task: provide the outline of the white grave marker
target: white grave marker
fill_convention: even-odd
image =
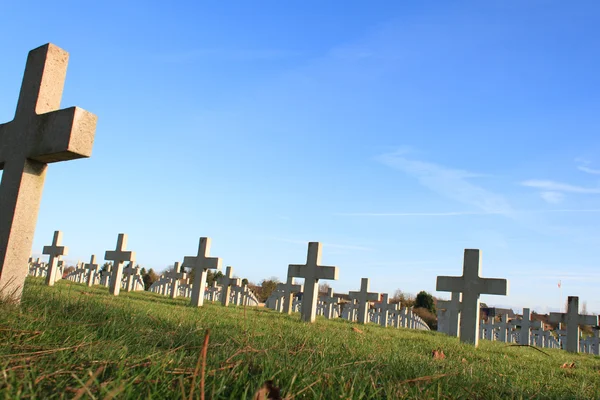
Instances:
[[[114,251],[105,251],[105,260],[113,261],[112,274],[110,280],[109,292],[114,296],[118,296],[120,292],[123,275],[123,262],[135,262],[135,252],[124,250],[127,246],[127,234],[119,233],[116,248]]]
[[[44,246],[42,254],[49,255],[48,268],[47,266],[46,284],[49,286],[53,286],[58,279],[62,278],[62,276],[58,277],[57,273],[58,269],[58,263],[61,257],[68,254],[68,248],[65,246],[61,246],[62,238],[62,231],[55,231],[54,234],[52,245],[48,246]]]
[[[550,313],[549,320],[554,323],[565,323],[567,326],[566,331],[567,329],[566,351],[575,353],[579,352],[579,340],[580,332],[579,325],[589,325],[598,326],[598,316],[588,315],[579,315],[579,305],[578,307],[579,299],[577,296],[568,296],[568,304],[567,313]]]
[[[194,282],[192,287],[191,302],[191,306],[199,307],[203,305],[206,283],[207,273],[208,269],[221,269],[222,260],[219,258],[210,258],[209,256],[211,244],[211,239],[206,237],[201,237],[199,243],[198,251],[196,256],[186,256],[181,267],[188,268],[192,268],[194,271]]]
[[[302,302],[301,315],[301,319],[306,322],[314,322],[316,315],[316,310],[318,298],[318,281],[321,279],[334,280],[338,280],[339,270],[337,266],[324,266],[320,265],[321,261],[321,242],[309,242],[308,248],[307,261],[305,265],[300,265],[290,264],[288,268],[288,277],[296,277],[305,279],[304,286],[304,292]]]
[[[369,278],[361,278],[361,287],[360,291],[353,291],[349,292],[349,298],[357,301],[358,307],[358,317],[357,322],[360,324],[366,324],[368,315],[369,302],[379,301],[379,293],[368,292],[370,284]]]
[[[67,52],[50,43],[29,51],[14,119],[9,123],[0,124],[0,167],[3,171],[0,186],[0,256],[0,296],[20,301],[27,272],[25,268],[31,250],[47,168],[47,164],[91,156],[97,117],[82,109],[75,107],[59,110],[64,84],[69,56]],[[49,273],[51,283],[54,277]]]
[[[90,259],[90,262],[84,265],[85,269],[88,270],[87,286],[90,287],[94,284],[96,276],[96,272],[98,269],[98,265],[96,261],[96,256],[92,255]]]
[[[477,249],[465,249],[464,256],[463,275],[459,277],[439,276],[437,279],[436,291],[458,292],[462,293],[462,302],[460,324],[460,342],[471,343],[477,348],[479,337],[480,294],[484,294],[507,295],[509,285],[507,280],[503,279],[480,278],[481,268],[481,262],[480,251]]]

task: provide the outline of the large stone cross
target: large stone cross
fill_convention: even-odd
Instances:
[[[579,353],[579,325],[589,325],[598,326],[598,316],[588,315],[579,315],[579,298],[576,296],[568,296],[568,304],[567,313],[550,313],[549,318],[550,322],[557,323],[563,323],[567,325],[566,329],[567,331],[566,349],[568,352]]]
[[[232,286],[241,286],[241,280],[233,277],[233,269],[231,266],[227,266],[226,273],[219,278],[219,282],[222,288],[221,291],[221,301],[222,305],[227,307],[230,303],[231,289]]]
[[[446,333],[450,336],[458,337],[460,330],[460,319],[461,299],[462,295],[458,292],[453,292],[451,296],[451,300],[437,300],[437,309],[445,309],[448,313],[447,317],[448,321],[448,330]]]
[[[360,291],[349,291],[349,298],[357,301],[358,305],[358,318],[357,322],[361,324],[366,324],[368,315],[369,302],[379,300],[379,293],[375,293],[369,292],[370,283],[368,278],[361,278],[361,287]]]
[[[308,246],[307,261],[305,265],[295,264],[290,264],[288,268],[288,277],[296,277],[305,279],[301,311],[301,319],[306,322],[314,323],[316,316],[316,310],[318,299],[318,281],[321,279],[334,280],[338,280],[339,270],[337,266],[324,266],[320,265],[321,261],[321,242],[309,242]]]
[[[185,256],[182,266],[194,270],[194,279],[191,296],[191,305],[194,306],[199,307],[203,305],[206,283],[207,273],[208,269],[221,269],[222,260],[219,258],[213,258],[209,257],[211,243],[211,239],[206,237],[201,237],[199,243],[198,251],[196,256]]]
[[[436,291],[458,292],[462,293],[462,302],[460,324],[460,342],[473,343],[477,348],[479,336],[480,294],[507,295],[509,285],[507,280],[503,279],[480,278],[481,268],[480,250],[476,249],[465,249],[464,256],[463,275],[459,277],[443,276],[437,277]]]
[[[181,271],[181,267],[179,262],[175,262],[173,270],[170,270],[165,273],[165,277],[170,280],[171,289],[170,298],[174,299],[177,297],[179,286],[179,280],[188,278],[185,272]]]
[[[135,262],[136,257],[135,252],[124,250],[127,246],[127,235],[122,233],[117,236],[118,239],[115,251],[105,251],[105,260],[113,261],[112,273],[109,287],[109,291],[113,296],[118,296],[120,292],[123,275],[123,262]]]
[[[294,278],[288,276],[286,283],[281,283],[277,284],[276,289],[282,290],[283,296],[283,307],[282,312],[286,314],[292,314],[292,305],[294,294],[295,293],[303,292],[303,285],[294,283]]]
[[[14,119],[10,123],[0,124],[0,170],[3,170],[0,189],[0,296],[20,301],[24,282],[27,272],[25,268],[31,249],[48,163],[71,160],[91,156],[97,117],[77,107],[59,110],[68,62],[68,53],[52,44],[47,44],[31,51],[28,56]],[[51,283],[52,274],[48,274]]]
[[[95,255],[91,255],[90,260],[90,262],[85,264],[84,267],[88,271],[87,286],[90,287],[94,284],[96,275],[96,271],[98,270],[99,265],[97,264],[96,257]]]
[[[57,275],[58,267],[58,261],[60,261],[60,257],[68,254],[68,248],[65,246],[61,246],[62,238],[62,231],[55,231],[54,234],[53,241],[51,246],[44,246],[42,253],[49,256],[48,268],[46,278],[46,284],[52,287],[58,279]]]

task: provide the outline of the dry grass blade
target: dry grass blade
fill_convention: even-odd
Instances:
[[[443,374],[427,376],[411,379],[405,380],[398,383],[398,385],[403,385],[409,383],[414,383],[418,382],[431,381],[437,379],[438,379],[449,376],[455,376],[459,374],[457,373],[446,373],[448,374]]]
[[[92,383],[100,374],[103,370],[104,370],[105,366],[100,366],[100,367],[96,369],[96,370],[85,383],[83,387],[78,390],[73,400],[78,400],[87,392],[89,396],[93,398],[94,397],[88,388]]]
[[[88,345],[92,345],[92,343],[81,343],[81,344],[74,346],[55,349],[45,350],[33,352],[25,353],[12,354],[0,355],[0,358],[8,357],[12,358],[13,357],[26,357],[46,355],[68,350],[76,350],[84,346]]]
[[[125,389],[125,385],[123,384],[122,384],[110,391],[104,399],[105,400],[111,400],[115,398],[118,395]]]
[[[299,396],[302,393],[306,391],[321,381],[321,378],[320,378],[316,380],[316,381],[309,385],[304,388],[297,393],[289,396],[285,397],[285,400],[292,400],[295,396]]]
[[[192,400],[195,387],[195,382],[201,366],[202,364],[201,389],[201,399],[204,400],[205,397],[204,392],[204,383],[206,360],[206,356],[208,345],[210,331],[208,328],[205,335],[203,347],[201,352],[199,355],[193,377],[192,378],[192,382],[190,391],[189,400]]]
[[[532,348],[536,350],[549,357],[550,357],[550,354],[547,353],[534,346],[530,345],[512,344],[507,346],[510,347],[527,347]]]

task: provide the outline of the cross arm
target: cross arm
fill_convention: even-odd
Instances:
[[[464,282],[462,277],[448,276],[438,276],[436,283],[436,291],[459,292],[464,292]]]
[[[303,270],[306,266],[304,265],[290,264],[288,267],[288,275],[287,273],[288,278],[296,277],[301,278],[306,278],[306,275]]]
[[[114,251],[107,251],[106,250],[104,259],[106,260],[119,261],[123,262],[126,261],[131,262],[135,262],[136,257],[135,252],[129,251],[121,252],[123,251],[116,251],[112,250]]]
[[[28,158],[41,162],[48,163],[87,157],[91,156],[97,120],[97,116],[77,107],[72,107],[65,109],[51,112],[36,116],[35,121],[36,126],[30,133],[30,149]]]
[[[549,321],[553,323],[566,323],[566,314],[562,313],[557,313],[551,312],[549,315]]]
[[[588,315],[580,315],[578,319],[578,323],[581,325],[590,325],[597,326],[598,324],[598,316]]]
[[[338,280],[339,274],[339,268],[334,266],[323,266],[318,269],[316,279],[333,280]]]
[[[508,295],[509,288],[509,284],[506,279],[482,278],[483,283],[481,292],[482,294],[501,295]]]
[[[366,298],[367,301],[379,301],[380,297],[379,298],[379,293],[367,293]]]

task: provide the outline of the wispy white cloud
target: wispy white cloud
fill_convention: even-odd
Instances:
[[[565,192],[587,194],[600,194],[600,188],[591,188],[579,186],[548,180],[528,180],[521,182],[522,186],[530,187],[539,189],[543,189],[544,191],[561,192]]]
[[[546,191],[539,193],[542,198],[542,199],[551,204],[556,204],[561,203],[564,199],[564,194],[559,192],[551,191]]]
[[[381,155],[376,159],[385,165],[399,170],[417,179],[420,184],[441,195],[467,205],[473,206],[486,213],[501,214],[508,215],[512,213],[512,208],[503,196],[489,191],[469,181],[474,178],[480,178],[486,175],[448,167],[433,163],[416,160],[408,158],[406,151],[397,151],[395,152]]]
[[[590,173],[588,174],[600,175],[600,169],[595,169],[590,167],[591,162],[588,158],[579,157],[575,159],[575,161],[578,165],[577,164],[577,169],[583,172]]]

